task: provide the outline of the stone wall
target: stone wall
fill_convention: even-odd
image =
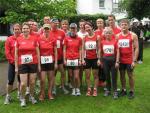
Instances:
[[[6,83],[7,83],[8,72],[7,71],[8,70],[8,63],[7,62],[0,62],[0,95],[3,95],[6,94]],[[15,83],[14,83],[14,89],[16,89],[17,86],[17,84],[16,84],[16,80],[15,80]],[[15,78],[16,79],[16,78]]]

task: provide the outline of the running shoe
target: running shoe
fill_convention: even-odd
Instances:
[[[93,93],[93,97],[96,97],[97,95],[97,88],[94,88]]]
[[[110,95],[110,91],[108,90],[106,90],[104,94],[105,98],[106,97]]]
[[[129,100],[130,99],[133,99],[134,97],[134,92],[132,91],[130,91],[128,95]]]
[[[116,90],[113,95],[114,100],[115,99],[118,99],[118,92]]]
[[[81,94],[80,89],[78,88],[76,88],[76,96],[80,96]]]
[[[8,95],[6,95],[4,103],[6,105],[10,104],[11,100],[12,100],[10,96]]]
[[[91,88],[88,88],[86,95],[87,96],[91,96],[92,91]]]
[[[126,96],[127,94],[127,93],[126,89],[122,89],[120,93],[120,96]]]
[[[37,100],[32,96],[30,96],[30,97],[32,104],[36,104],[37,102]]]
[[[25,107],[26,106],[26,102],[25,99],[21,99],[21,105],[20,103],[21,107]]]
[[[48,98],[49,100],[53,100],[54,98],[52,94],[50,93],[48,93]]]
[[[70,95],[76,96],[76,91],[74,87],[72,90],[72,94]]]

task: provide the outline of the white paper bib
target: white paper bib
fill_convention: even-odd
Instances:
[[[130,39],[120,39],[118,43],[118,46],[122,48],[126,48],[130,47],[129,40]]]
[[[28,55],[21,55],[21,64],[27,64],[33,62],[33,58],[31,54],[26,54]]]
[[[41,64],[53,63],[53,61],[52,56],[41,56]]]
[[[67,60],[67,66],[78,66],[78,59],[74,59],[76,60]]]
[[[114,54],[114,46],[112,45],[104,45],[103,48],[104,53],[107,54]]]
[[[86,42],[85,43],[85,49],[87,50],[91,50],[96,49],[96,41],[88,41]]]

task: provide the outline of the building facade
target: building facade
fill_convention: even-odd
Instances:
[[[115,15],[117,19],[125,18],[127,15],[125,11],[121,12],[119,12],[118,7],[119,1],[121,0],[77,0],[77,13],[80,14],[101,14],[101,13],[106,15],[113,14]]]

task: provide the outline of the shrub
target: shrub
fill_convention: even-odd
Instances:
[[[0,41],[0,61],[6,60],[5,53],[5,41]]]

